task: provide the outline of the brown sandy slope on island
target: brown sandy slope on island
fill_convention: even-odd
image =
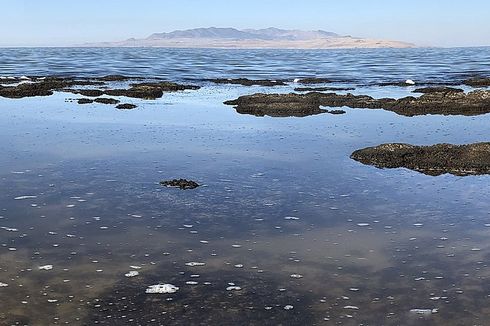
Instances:
[[[490,142],[477,143],[464,145],[438,144],[430,146],[417,146],[399,143],[383,144],[378,146],[361,149],[352,153],[351,158],[364,164],[371,165],[381,168],[406,168],[426,174],[435,176],[447,173],[460,176],[473,175],[490,174]]]
[[[88,47],[157,47],[180,48],[215,48],[258,49],[331,49],[354,48],[415,48],[414,44],[397,41],[358,38],[350,37],[337,37],[333,38],[327,38],[308,40],[295,40],[291,41],[283,40],[233,40],[206,38],[199,39],[191,38],[169,39],[145,39],[131,40],[116,42],[93,43],[82,45]]]
[[[224,102],[224,104],[233,105],[238,113],[257,115],[274,115],[279,112],[283,113],[300,111],[312,114],[322,113],[320,106],[333,107],[341,107],[345,106],[353,108],[385,109],[406,116],[412,116],[430,114],[455,115],[478,115],[490,112],[490,91],[480,90],[467,93],[457,91],[449,91],[445,88],[443,92],[428,92],[419,97],[407,97],[399,99],[386,98],[376,99],[366,95],[355,95],[351,94],[341,95],[333,93],[325,93],[313,92],[305,94],[268,94],[258,93],[251,95],[242,96],[234,100]]]

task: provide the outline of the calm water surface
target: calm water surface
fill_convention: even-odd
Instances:
[[[199,90],[167,94],[156,100],[132,100],[139,108],[122,112],[101,104],[80,105],[64,100],[75,95],[59,92],[50,97],[0,100],[0,284],[0,325],[241,325],[487,325],[490,317],[490,229],[489,176],[428,176],[404,169],[383,170],[359,164],[348,157],[354,150],[386,142],[422,144],[489,141],[490,115],[405,117],[381,110],[346,109],[346,115],[320,115],[301,118],[276,118],[241,115],[221,102],[255,92],[291,92],[294,85],[272,88],[213,85],[202,80],[213,77],[288,78],[314,75],[334,78],[338,84],[356,86],[354,93],[398,97],[411,95],[412,88],[371,86],[378,82],[410,79],[456,83],[468,75],[490,74],[490,48],[460,49],[294,51],[123,49],[0,49],[0,75],[102,75],[115,73],[163,77],[176,81],[191,80],[204,87]],[[204,186],[190,191],[162,188],[158,181],[182,177],[196,180]],[[148,295],[144,289],[157,283],[170,283],[180,288],[175,294]],[[431,314],[414,314],[411,309],[431,309]],[[135,278],[124,276],[131,270],[140,272]],[[53,269],[38,269],[49,264]]]

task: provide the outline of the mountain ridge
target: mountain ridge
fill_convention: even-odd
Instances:
[[[131,38],[124,41],[114,42],[90,43],[81,46],[108,47],[156,47],[191,48],[281,48],[304,49],[351,48],[408,48],[415,47],[414,44],[398,41],[352,37],[340,35],[336,33],[322,30],[309,31],[281,29],[273,27],[261,29],[247,29],[241,30],[230,27],[211,27],[207,28],[198,28],[168,32],[154,33],[145,38],[138,39]]]

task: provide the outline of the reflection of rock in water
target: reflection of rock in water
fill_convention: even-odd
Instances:
[[[290,93],[292,94],[257,94],[242,96],[234,100],[224,102],[224,104],[233,105],[238,113],[258,116],[287,117],[302,117],[324,113],[341,114],[346,111],[338,110],[330,111],[319,107],[324,104],[321,99],[324,96],[331,96],[332,94],[317,93],[299,94]]]
[[[346,107],[365,109],[384,109],[405,116],[411,116],[431,114],[454,115],[478,115],[490,112],[490,91],[482,90],[477,90],[466,94],[457,90],[449,90],[445,87],[440,89],[422,90],[426,93],[417,98],[410,96],[399,99],[387,98],[376,99],[366,95],[355,95],[351,94],[341,95],[333,93],[323,93],[313,92],[305,94],[263,94],[259,93],[251,95],[242,96],[234,100],[224,102],[225,104],[235,106],[238,113],[251,114],[261,116],[265,115],[276,116],[303,116],[322,113],[328,113],[328,111],[320,109],[320,106],[335,107]]]
[[[262,275],[259,277],[255,275],[248,278],[241,276],[221,271],[212,273],[201,273],[198,285],[185,285],[185,276],[178,276],[168,280],[180,287],[178,292],[171,294],[145,294],[146,285],[158,282],[157,276],[141,279],[134,282],[120,282],[115,288],[95,302],[89,314],[88,324],[115,325],[127,324],[142,325],[152,324],[159,325],[222,325],[226,324],[235,325],[311,325],[313,321],[312,313],[307,311],[308,305],[312,303],[308,293],[300,293],[292,291],[279,291],[280,285],[273,279],[268,279]],[[229,286],[228,281],[234,281],[241,289],[228,290]],[[294,309],[283,309],[290,304]],[[205,281],[210,281],[206,286]]]
[[[417,146],[406,144],[398,144],[384,144],[374,147],[370,147],[353,152],[351,158],[365,164],[373,165],[380,168],[396,168],[403,167],[424,173],[430,175],[440,175],[446,173],[462,176],[467,175],[473,175],[486,174],[490,173],[490,143],[479,143],[463,145],[440,144],[429,146]]]

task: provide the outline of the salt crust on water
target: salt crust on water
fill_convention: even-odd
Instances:
[[[125,276],[131,278],[129,277],[134,277],[139,275],[139,272],[137,271],[129,271],[129,272],[125,274]]]
[[[46,270],[51,270],[53,269],[53,265],[42,265],[44,266],[39,266],[39,270],[44,270],[48,271]]]
[[[171,284],[156,284],[158,285],[154,285],[148,286],[148,287],[145,292],[149,294],[161,294],[174,293],[178,291],[179,289],[179,287],[177,287]]]
[[[418,315],[429,316],[432,314],[437,313],[438,311],[438,309],[412,309],[411,308],[410,313]]]
[[[37,198],[37,196],[27,195],[23,196],[19,196],[14,198],[14,200],[20,200],[29,199],[33,199]]]

